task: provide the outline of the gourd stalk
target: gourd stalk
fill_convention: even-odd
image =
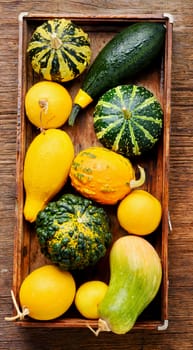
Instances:
[[[73,126],[77,116],[81,109],[80,105],[76,104],[74,104],[74,105],[71,112],[68,122],[69,126]]]
[[[138,165],[138,170],[139,168],[140,175],[139,179],[135,180],[136,179],[132,179],[130,182],[130,188],[132,189],[142,186],[144,184],[146,177],[145,171],[143,167],[142,169],[142,167]]]

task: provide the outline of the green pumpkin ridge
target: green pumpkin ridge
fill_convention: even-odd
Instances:
[[[116,152],[119,150],[119,146],[120,142],[124,129],[124,125],[123,124],[122,128],[121,128],[119,133],[118,133],[112,146],[112,150]]]
[[[136,85],[131,86],[133,85],[129,86],[127,94],[128,94],[127,97],[128,100],[129,98],[129,103],[128,108],[129,110],[133,110],[133,109],[132,105],[135,100],[136,95],[138,88]]]
[[[109,125],[108,126],[107,128],[103,129],[99,132],[96,133],[98,139],[101,139],[112,130],[115,126],[119,126],[120,127],[121,120],[120,122],[120,120],[116,120],[115,122]]]

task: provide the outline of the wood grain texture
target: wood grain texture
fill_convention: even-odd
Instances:
[[[118,349],[145,350],[175,350],[179,348],[186,350],[193,350],[193,317],[192,313],[193,307],[192,289],[193,281],[192,273],[193,259],[193,250],[192,213],[193,207],[192,194],[193,172],[193,94],[192,90],[193,82],[193,57],[192,50],[193,38],[192,34],[193,30],[192,0],[155,1],[150,5],[149,0],[139,1],[120,0],[117,6],[117,1],[113,0],[73,1],[12,1],[0,0],[0,9],[0,107],[0,186],[1,190],[0,207],[1,220],[0,225],[0,350],[67,349],[97,349],[112,350]],[[173,48],[172,83],[172,107],[171,130],[170,165],[170,214],[173,229],[169,236],[169,327],[165,332],[147,331],[132,331],[124,336],[116,336],[112,334],[101,334],[97,339],[88,329],[74,330],[63,329],[53,330],[21,329],[14,324],[5,322],[3,318],[12,312],[12,304],[10,296],[10,290],[12,283],[13,236],[15,221],[15,200],[16,194],[15,183],[17,96],[18,14],[23,11],[46,12],[50,12],[97,13],[101,14],[128,13],[157,13],[170,12],[174,17]]]

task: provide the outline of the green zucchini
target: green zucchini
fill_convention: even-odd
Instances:
[[[74,100],[74,105],[68,121],[69,125],[73,125],[77,115],[81,109],[85,107],[109,89],[121,83],[127,79],[132,77],[151,64],[154,59],[158,56],[163,45],[165,36],[165,28],[162,23],[148,22],[138,22],[127,27],[113,37],[104,47],[100,52],[89,69],[86,75],[82,85]]]
[[[141,155],[151,150],[156,143],[158,141],[162,131],[163,117],[163,112],[160,103],[154,94],[143,86],[129,85],[119,85],[105,92],[99,100],[94,110],[94,128],[98,139],[105,147],[110,149],[127,157],[132,157]]]

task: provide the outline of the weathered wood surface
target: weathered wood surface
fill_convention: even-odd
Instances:
[[[192,195],[193,171],[193,148],[192,144],[193,136],[193,125],[192,121],[193,107],[193,95],[192,91],[193,79],[193,57],[192,53],[193,41],[193,27],[192,0],[155,1],[150,5],[149,0],[137,1],[120,0],[117,4],[115,0],[108,1],[98,0],[80,2],[76,0],[72,1],[48,1],[44,2],[16,1],[0,1],[0,137],[0,184],[1,188],[0,209],[1,218],[0,225],[0,349],[7,350],[58,349],[97,349],[166,350],[175,350],[179,348],[184,350],[193,349],[193,335],[192,331],[193,321],[193,302],[192,293],[193,279],[192,274],[193,254],[192,215],[193,206]],[[15,181],[17,97],[18,14],[23,11],[47,12],[79,12],[107,14],[111,15],[117,13],[171,13],[174,17],[173,49],[172,88],[171,146],[170,159],[170,212],[173,229],[169,237],[169,327],[165,332],[149,331],[132,331],[124,336],[116,336],[112,334],[102,334],[97,338],[87,329],[76,330],[62,329],[55,330],[21,329],[10,323],[5,323],[4,318],[12,312],[10,293],[12,282],[13,235],[15,220]]]

